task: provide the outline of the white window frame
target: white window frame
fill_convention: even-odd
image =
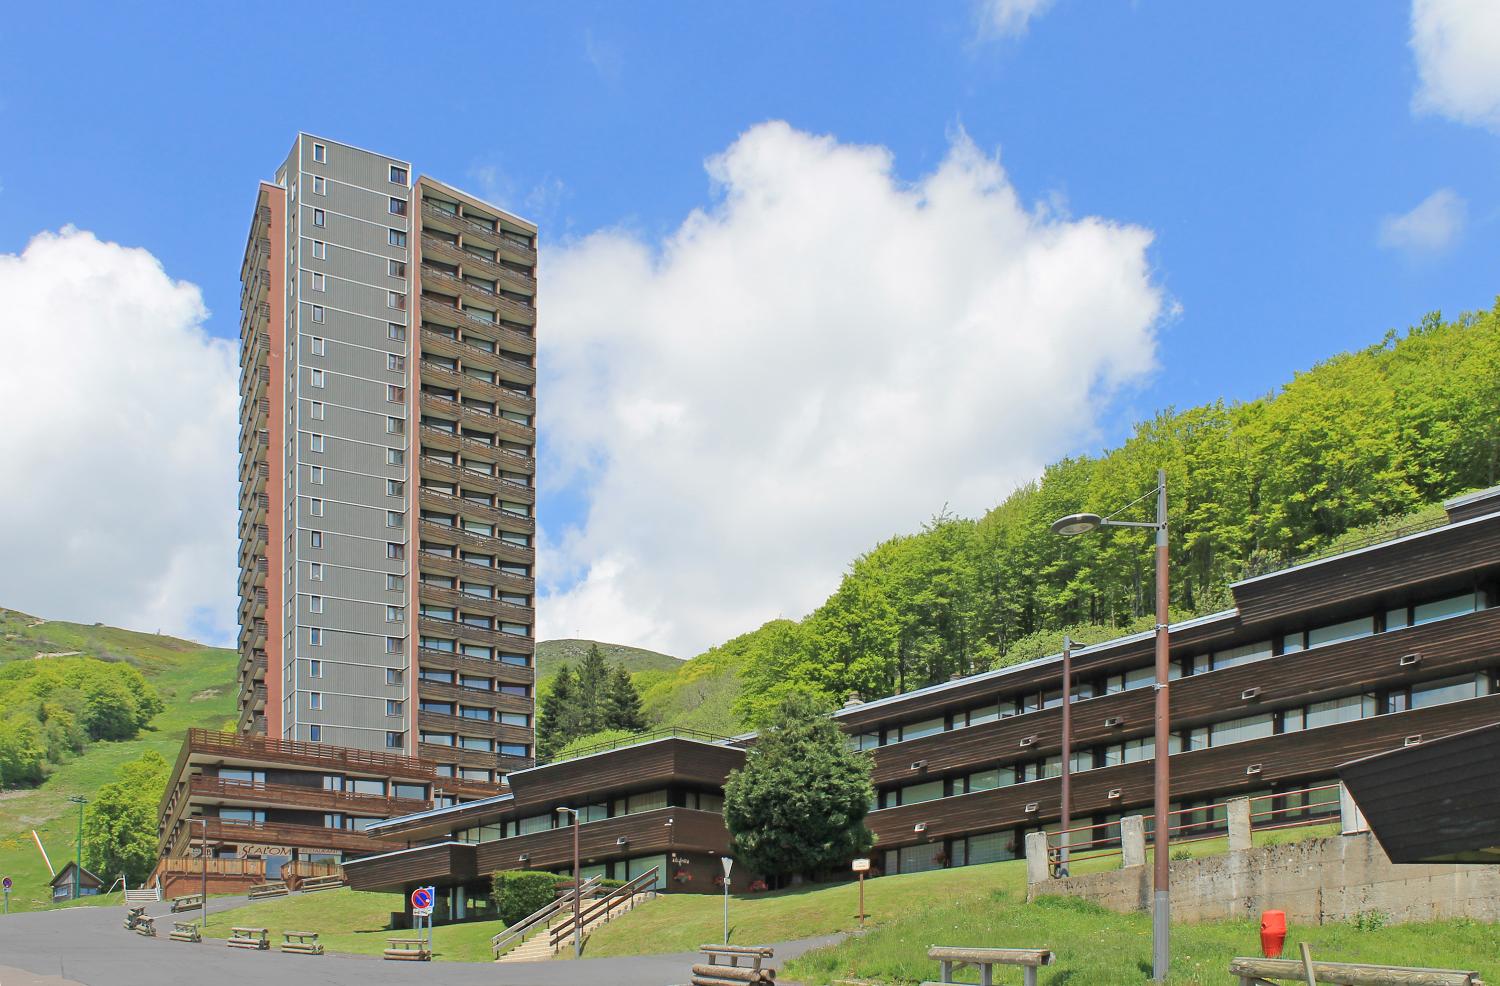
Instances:
[[[394,466],[399,466],[404,465],[404,450],[396,448],[391,448],[387,447],[387,465]]]
[[[311,254],[314,259],[326,259],[326,254],[327,242],[314,239],[312,241]]]
[[[320,613],[324,612],[324,598],[320,595],[309,595],[309,612],[316,613]]]
[[[399,260],[392,258],[388,258],[388,276],[405,279],[406,273],[406,266],[405,261]]]
[[[326,355],[326,338],[313,336],[310,340],[310,350],[312,355],[321,356]]]
[[[324,310],[323,306],[313,305],[311,308],[311,318],[314,323],[324,323]]]
[[[388,227],[388,245],[405,248],[407,245],[407,235],[405,231]]]
[[[308,678],[322,678],[322,661],[315,659],[309,659],[308,664]]]
[[[320,434],[312,434],[310,437],[310,451],[314,453],[320,453],[324,452],[324,435]]]
[[[313,177],[313,194],[326,195],[326,179],[322,176],[314,176]]]
[[[320,530],[314,530],[309,532],[310,536],[309,543],[311,548],[316,549],[323,549],[323,532]]]
[[[325,420],[325,403],[318,401],[310,401],[309,416],[311,420]]]
[[[324,499],[314,497],[309,499],[309,508],[310,516],[320,517],[324,515]]]
[[[322,646],[322,628],[318,627],[308,627],[308,640],[309,646]]]
[[[322,711],[322,693],[317,691],[307,691],[309,710]]]
[[[324,370],[319,368],[312,368],[310,374],[310,386],[318,388],[322,388],[326,387],[326,375]]]
[[[319,208],[314,208],[313,213],[312,225],[316,228],[326,228],[326,210]]]
[[[400,165],[390,164],[389,179],[390,183],[398,184],[404,187],[409,187],[409,169]],[[397,171],[400,171],[403,177],[399,179],[394,176]]]
[[[311,290],[321,292],[326,291],[326,278],[322,272],[311,272]]]
[[[317,163],[327,163],[327,145],[319,142],[313,142],[313,160]]]
[[[310,471],[309,482],[314,485],[324,485],[324,471],[322,466],[311,466]]]
[[[392,323],[388,322],[388,338],[394,341],[406,341],[406,327],[397,323]]]
[[[309,565],[309,581],[324,581],[324,567],[322,563],[312,562]]]

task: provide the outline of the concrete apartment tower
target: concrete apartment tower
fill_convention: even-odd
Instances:
[[[242,271],[240,567],[240,731],[281,739],[419,756],[444,775],[489,783],[533,762],[536,226],[442,183],[415,176],[409,162],[303,133],[272,181],[260,184]]]

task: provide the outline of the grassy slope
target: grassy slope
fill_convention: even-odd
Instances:
[[[617,644],[577,639],[558,639],[538,642],[536,646],[536,671],[538,680],[550,679],[563,663],[576,664],[584,657],[591,645],[597,644],[606,660],[611,665],[621,663],[634,675],[643,672],[674,670],[683,663],[678,658],[659,652]]]
[[[80,756],[56,769],[39,788],[0,792],[0,875],[10,875],[15,885],[11,900],[12,910],[29,910],[46,905],[50,900],[49,873],[29,834],[36,827],[57,869],[74,856],[78,808],[67,801],[69,795],[86,795],[112,780],[121,765],[153,749],[170,761],[175,758],[185,729],[195,726],[217,728],[235,714],[235,652],[205,647],[194,642],[106,627],[54,622],[38,623],[35,618],[0,608],[0,661],[33,658],[39,653],[78,651],[87,656],[127,661],[138,667],[160,691],[165,707],[148,732],[131,741],[94,743]]]

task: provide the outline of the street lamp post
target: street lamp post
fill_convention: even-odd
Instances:
[[[581,900],[579,830],[581,820],[578,810],[566,807],[557,807],[557,813],[572,816],[573,835],[573,930],[575,959],[581,957]]]
[[[202,826],[202,837],[200,845],[200,857],[202,881],[201,886],[202,912],[202,925],[205,929],[207,925],[208,845],[207,832],[207,819],[205,815],[196,820]]]
[[[1069,634],[1064,634],[1062,660],[1062,726],[1061,779],[1061,843],[1059,847],[1058,877],[1063,878],[1070,876],[1069,863],[1071,836],[1069,832],[1071,821],[1071,764],[1072,748],[1071,693],[1072,673],[1071,660],[1072,642]]]
[[[84,806],[87,802],[86,798],[74,795],[68,798],[69,802],[76,803],[79,807],[79,816],[78,820],[73,897],[75,901],[81,898],[81,851],[84,814]]]
[[[1070,536],[1091,532],[1102,526],[1111,526],[1153,529],[1156,533],[1155,554],[1156,601],[1155,656],[1154,821],[1153,979],[1162,983],[1167,979],[1169,965],[1170,911],[1169,831],[1170,819],[1170,745],[1168,571],[1168,533],[1167,490],[1165,470],[1158,470],[1156,520],[1151,522],[1117,520],[1095,514],[1074,514],[1055,521],[1051,528],[1054,533]]]

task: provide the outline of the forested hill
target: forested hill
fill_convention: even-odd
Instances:
[[[1366,349],[1333,357],[1259,400],[1166,410],[1137,426],[1131,438],[1115,450],[1056,462],[979,519],[937,515],[918,533],[894,537],[854,560],[835,594],[802,621],[777,620],[699,655],[644,693],[646,713],[656,721],[730,732],[753,726],[787,689],[815,691],[832,705],[852,690],[876,698],[1053,650],[1064,628],[1089,641],[1148,626],[1154,604],[1148,532],[1115,531],[1063,539],[1048,530],[1052,519],[1081,510],[1108,513],[1152,490],[1158,466],[1167,471],[1171,511],[1171,604],[1175,618],[1229,605],[1228,585],[1252,565],[1263,567],[1327,545],[1351,529],[1384,524],[1461,492],[1500,483],[1500,305],[1494,309],[1446,322],[1437,314]]]

